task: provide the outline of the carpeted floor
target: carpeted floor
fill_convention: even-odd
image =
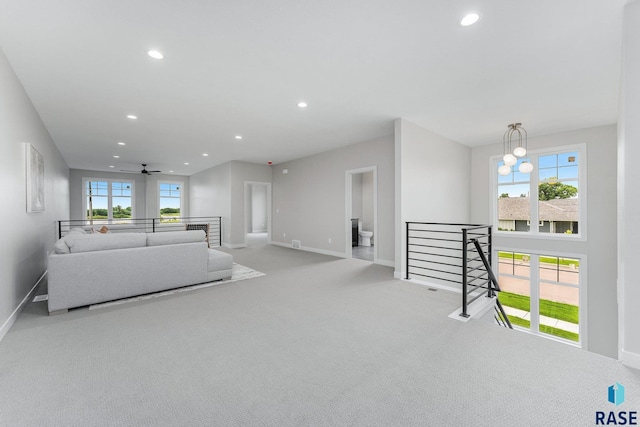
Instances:
[[[0,426],[565,426],[595,425],[595,411],[640,410],[640,373],[622,366],[617,361],[559,343],[477,321],[462,323],[446,317],[459,305],[458,295],[394,279],[392,269],[356,259],[342,259],[273,246],[229,250],[236,262],[267,274],[261,277],[94,310],[80,309],[58,316],[46,316],[46,302],[30,303],[0,344]],[[618,408],[607,401],[607,388],[617,381],[626,387],[626,401]]]

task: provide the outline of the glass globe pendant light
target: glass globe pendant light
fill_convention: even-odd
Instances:
[[[520,123],[513,123],[508,125],[508,129],[503,136],[503,144],[504,154],[503,158],[504,164],[498,168],[498,172],[502,175],[508,175],[511,171],[511,166],[513,166],[517,163],[519,158],[523,158],[527,153],[527,133]],[[518,168],[519,172],[527,174],[532,172],[533,166],[529,161],[523,159]],[[512,146],[516,146],[515,147],[512,152]]]

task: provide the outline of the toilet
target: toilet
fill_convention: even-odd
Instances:
[[[371,240],[373,235],[373,231],[363,231],[362,228],[362,222],[360,221],[359,220],[358,225],[359,245],[362,246],[371,246]]]

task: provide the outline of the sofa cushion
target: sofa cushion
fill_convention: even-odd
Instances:
[[[107,250],[121,249],[139,247],[144,247],[146,244],[146,234],[144,233],[93,234],[75,234],[64,237],[71,253],[88,252]]]
[[[233,259],[232,255],[213,249],[208,249],[208,272],[226,270],[231,270],[233,266]]]
[[[166,232],[148,233],[146,242],[147,246],[156,246],[176,244],[189,243],[205,242],[206,236],[205,232],[202,230],[191,230],[189,231],[174,231]]]
[[[69,248],[66,243],[65,238],[61,238],[56,241],[54,245],[54,253],[59,254],[66,254],[70,253],[70,252]]]

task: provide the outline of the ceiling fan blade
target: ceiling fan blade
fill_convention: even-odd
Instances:
[[[160,173],[163,171],[157,170],[152,170],[147,172],[151,173]]]

